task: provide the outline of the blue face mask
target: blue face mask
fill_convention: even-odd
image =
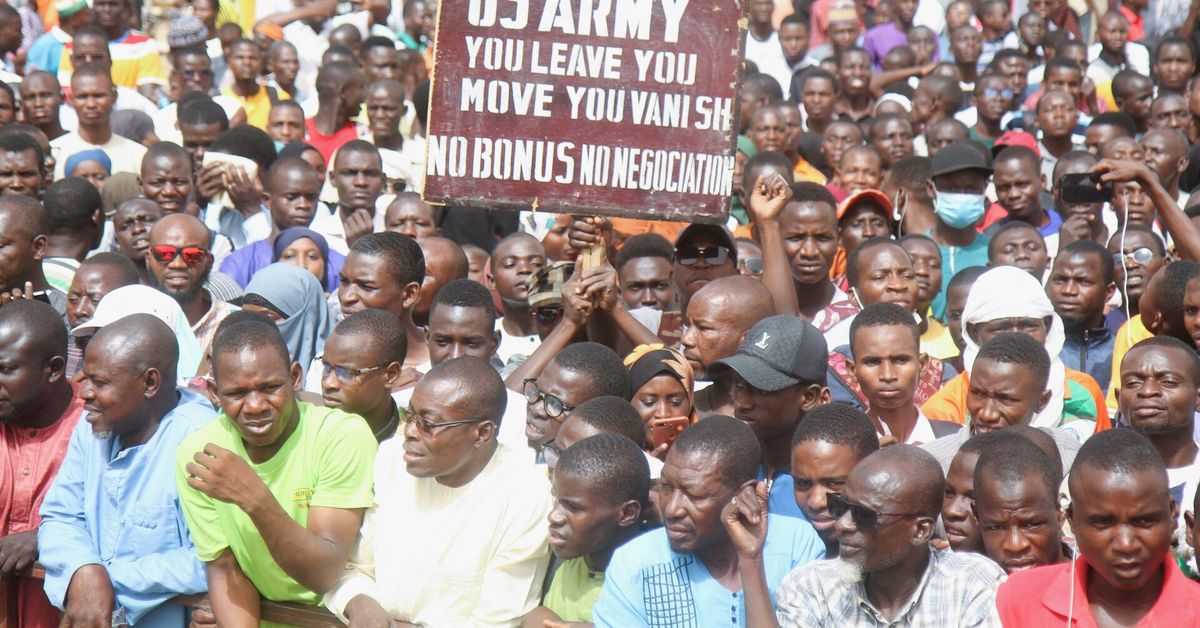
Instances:
[[[273,141],[277,154],[278,155],[282,150],[286,144],[285,142],[275,141]]]
[[[936,191],[934,205],[935,213],[950,226],[957,229],[964,229],[977,223],[984,214],[986,208],[984,194],[955,193]]]

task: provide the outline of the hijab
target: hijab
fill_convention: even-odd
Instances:
[[[694,371],[682,354],[659,343],[638,345],[623,361],[630,371],[631,391],[634,395],[653,378],[663,374],[669,375],[680,381],[685,391],[691,411],[692,422],[695,422],[694,381]]]
[[[112,165],[111,160],[107,154],[102,150],[98,149],[89,149],[74,154],[68,157],[65,163],[64,170],[67,176],[71,176],[75,168],[80,164],[86,161],[93,161],[101,165],[108,174],[112,175]]]
[[[1038,280],[1024,270],[1009,266],[1000,266],[983,273],[971,288],[962,314],[963,336],[966,345],[963,352],[963,367],[970,373],[980,347],[966,330],[969,324],[979,324],[1006,318],[1052,318],[1044,345],[1051,361],[1051,365],[1047,387],[1052,393],[1051,399],[1044,409],[1036,414],[1031,422],[1034,427],[1057,427],[1061,420],[1064,403],[1066,372],[1060,355],[1065,339],[1063,323]]]
[[[309,271],[294,265],[276,262],[255,272],[245,290],[246,296],[256,295],[267,302],[271,308],[285,317],[276,323],[292,358],[306,371],[315,357],[321,353],[326,339],[332,331],[334,323],[320,283]]]
[[[312,241],[318,249],[324,262],[325,271],[326,278],[322,280],[322,290],[328,290],[333,289],[328,285],[330,272],[330,252],[326,239],[320,234],[310,229],[303,227],[291,227],[281,232],[277,237],[273,246],[272,261],[277,263],[285,250],[298,239],[306,238]]]

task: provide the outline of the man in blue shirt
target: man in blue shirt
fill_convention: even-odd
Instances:
[[[826,381],[828,351],[825,338],[814,326],[794,315],[777,315],[760,320],[748,331],[734,355],[716,361],[708,368],[714,378],[730,380],[729,392],[734,417],[748,425],[759,441],[761,454],[758,479],[765,481],[769,495],[769,512],[804,519],[796,501],[790,472],[792,438],[797,426],[808,411],[831,400]]]
[[[1056,256],[1059,230],[1063,222],[1061,217],[1055,210],[1044,207],[1041,199],[1045,182],[1040,169],[1040,157],[1031,149],[1024,146],[1008,146],[1000,150],[993,162],[995,188],[999,205],[1007,212],[1007,216],[990,226],[984,233],[993,238],[997,230],[1005,224],[1015,221],[1024,222],[1036,228],[1047,243],[1050,257]]]
[[[742,574],[765,574],[766,590],[773,591],[792,568],[824,557],[824,545],[810,524],[796,518],[767,515],[768,528],[759,555],[744,567],[722,520],[734,497],[765,501],[765,485],[755,481],[761,450],[754,432],[741,421],[725,416],[712,416],[682,431],[671,445],[655,494],[665,527],[646,533],[617,549],[608,567],[601,595],[593,609],[593,621],[598,628],[638,626],[748,625]]]
[[[81,392],[86,414],[73,433],[62,467],[42,506],[39,534],[40,559],[45,568],[45,590],[52,604],[64,610],[66,623],[117,625],[112,613],[122,612],[127,623],[153,627],[183,627],[186,623],[185,608],[167,603],[174,596],[207,591],[204,565],[199,561],[180,508],[174,474],[175,453],[182,440],[216,415],[212,406],[195,393],[176,387],[177,344],[172,330],[152,315],[135,314],[104,327],[92,338],[85,353]]]
[[[1115,293],[1114,266],[1107,248],[1093,240],[1078,240],[1061,249],[1053,264],[1046,286],[1046,292],[1064,325],[1065,339],[1059,356],[1066,367],[1087,373],[1093,377],[1102,390],[1108,390],[1111,380],[1113,352],[1116,336],[1113,326],[1105,315],[1105,303]]]

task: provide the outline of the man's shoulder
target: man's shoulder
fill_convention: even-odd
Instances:
[[[182,440],[177,451],[177,459],[186,462],[190,461],[195,452],[200,451],[206,444],[211,443],[227,449],[235,448],[240,438],[230,422],[231,420],[222,412],[200,426],[188,436]]]
[[[671,551],[664,527],[657,528],[646,532],[628,541],[614,552],[611,565],[620,566],[617,571],[636,571],[651,565],[666,563],[685,556]]]
[[[317,441],[343,443],[348,439],[361,439],[368,438],[374,443],[374,436],[366,422],[357,415],[347,413],[339,409],[311,404],[306,402],[298,402],[298,408],[304,431],[314,431]],[[340,434],[346,437],[330,441],[328,435]]]
[[[935,550],[934,555],[936,568],[942,573],[954,578],[965,578],[994,583],[999,581],[1004,575],[1003,569],[995,562],[983,555],[967,552],[956,552],[949,550]]]

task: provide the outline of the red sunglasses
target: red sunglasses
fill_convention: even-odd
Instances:
[[[169,245],[154,245],[150,250],[152,254],[159,263],[168,264],[172,262],[177,256],[181,256],[185,264],[190,266],[203,262],[208,256],[210,252],[206,249],[198,247],[186,247],[180,248]]]

